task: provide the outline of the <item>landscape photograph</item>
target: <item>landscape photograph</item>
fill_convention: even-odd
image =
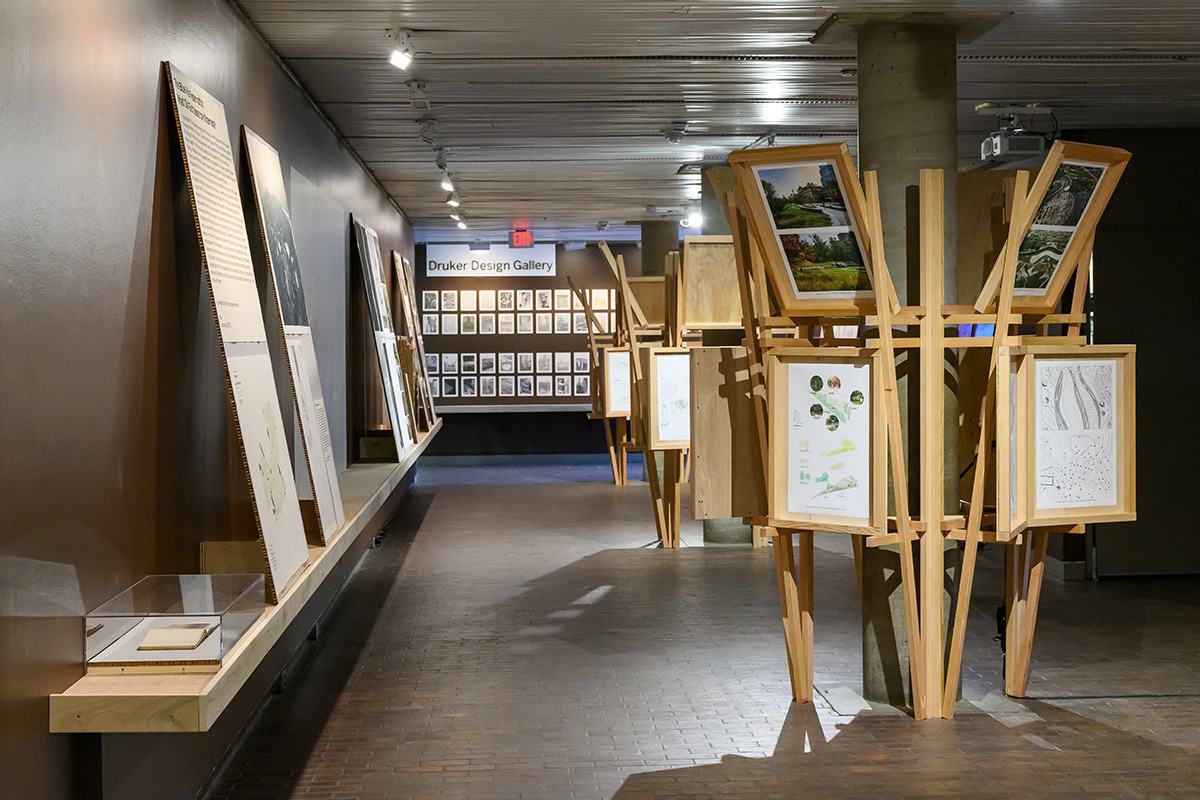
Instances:
[[[1031,230],[1022,243],[1018,253],[1018,260],[1014,285],[1017,290],[1041,290],[1047,287],[1063,256],[1074,231],[1045,230],[1036,228]]]
[[[870,291],[872,287],[871,280],[853,231],[834,231],[823,233],[784,233],[779,235],[779,241],[796,286],[797,293]]]
[[[1069,227],[1077,226],[1105,170],[1103,166],[1072,162],[1064,162],[1059,166],[1034,219],[1034,225]]]
[[[756,169],[765,201],[770,209],[775,228],[781,232],[786,230],[850,226],[850,221],[834,166],[830,163],[803,163]]]

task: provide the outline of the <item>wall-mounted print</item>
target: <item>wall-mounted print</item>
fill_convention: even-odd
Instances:
[[[429,374],[435,374],[439,373],[440,361],[438,354],[430,353],[425,355],[426,372]]]
[[[534,334],[534,322],[532,313],[517,313],[517,334]]]
[[[1030,189],[1018,229],[1021,233],[1014,284],[1013,313],[1052,313],[1056,308],[1075,268],[1086,255],[1097,224],[1131,156],[1121,149],[1057,141],[1051,148]],[[994,303],[998,291],[1003,262],[999,257],[976,305],[978,309]]]
[[[442,335],[458,335],[458,316],[455,314],[441,314],[441,331]]]
[[[573,332],[576,334],[588,334],[588,322],[586,312],[573,312],[572,318],[573,320]]]
[[[514,311],[515,307],[514,290],[499,290],[497,306],[498,310],[507,312]]]
[[[584,311],[584,305],[581,299],[576,293],[572,291],[571,293],[572,305],[572,311]]]
[[[424,335],[439,335],[439,316],[436,314],[426,314],[422,316],[422,331]]]
[[[496,333],[496,314],[492,313],[482,313],[478,315],[479,319],[479,334],[484,335],[491,335]]]
[[[534,376],[530,375],[519,375],[517,378],[517,397],[529,397],[534,396]]]
[[[568,289],[554,289],[554,307],[556,311],[571,311],[571,302],[572,292]]]
[[[461,373],[473,373],[477,372],[478,366],[478,359],[477,354],[471,353],[464,353],[459,355],[459,368]]]
[[[458,389],[458,378],[444,377],[442,380],[442,396],[446,398],[454,398],[459,396]]]
[[[492,397],[496,396],[496,376],[480,376],[479,383],[479,395],[482,397]]]
[[[516,380],[515,376],[509,375],[500,375],[498,381],[498,394],[502,397],[511,397],[515,396],[515,390]]]
[[[545,313],[535,313],[535,328],[537,334],[552,334],[553,330],[552,313],[547,312]]]
[[[536,310],[541,311],[553,311],[552,294],[552,290],[548,289],[535,289]]]
[[[510,335],[515,333],[515,315],[512,313],[501,313],[497,315],[497,325],[498,333],[502,335]]]
[[[536,355],[536,371],[539,373],[549,373],[553,372],[553,364],[554,354],[550,352],[538,352]]]
[[[554,396],[553,375],[538,375],[536,378],[536,395],[540,397],[545,396]]]
[[[442,372],[446,374],[457,374],[459,367],[459,353],[442,353]]]
[[[590,379],[589,375],[576,375],[573,377],[574,385],[574,396],[590,396]]]
[[[428,380],[430,398],[440,398],[440,390],[441,382],[439,377],[431,377]]]
[[[822,523],[878,531],[884,524],[885,457],[882,395],[879,389],[879,356],[873,351],[844,348],[788,348],[771,351],[768,358],[769,482],[769,516],[774,519],[818,524]]]
[[[492,353],[480,353],[478,364],[480,373],[495,373],[496,369],[496,354]]]
[[[435,312],[439,310],[438,303],[438,291],[422,291],[422,312]]]
[[[474,376],[465,376],[461,378],[461,397],[473,397],[477,396],[477,378]]]
[[[516,310],[521,311],[534,311],[534,305],[533,290],[516,290]]]
[[[498,353],[497,364],[498,372],[502,373],[511,374],[515,372],[515,354],[510,352],[508,353]]]
[[[590,302],[594,311],[607,311],[609,307],[609,290],[599,289],[592,289],[591,292]]]
[[[458,308],[459,312],[475,312],[477,309],[477,297],[476,290],[470,289],[464,289],[459,291]]]
[[[559,375],[555,377],[555,396],[571,396],[572,392],[572,383],[570,375]]]
[[[523,352],[517,354],[517,372],[523,374],[534,372],[534,354],[530,352]]]
[[[573,355],[573,371],[577,373],[590,373],[590,358],[588,352],[575,352]]]
[[[572,354],[569,352],[556,352],[554,355],[554,372],[559,373],[568,373],[572,372]]]
[[[803,316],[871,313],[875,303],[869,249],[864,237],[867,230],[865,200],[845,143],[736,151],[728,157],[746,206],[751,231],[758,244],[784,315]]]
[[[559,334],[571,334],[571,314],[567,312],[554,312],[554,333]]]
[[[459,315],[460,335],[476,335],[478,328],[478,318],[476,314],[463,314]]]
[[[478,310],[482,312],[494,312],[496,309],[496,290],[492,289],[482,289],[478,291]]]
[[[452,312],[458,310],[457,290],[441,290],[441,311]]]

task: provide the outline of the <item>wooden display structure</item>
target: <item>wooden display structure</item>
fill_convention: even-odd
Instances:
[[[1028,174],[1019,174],[1007,245],[976,307],[944,305],[944,200],[942,171],[920,171],[920,306],[900,308],[885,263],[876,176],[868,171],[860,190],[845,145],[820,145],[764,151],[738,151],[729,157],[737,189],[722,197],[734,240],[763,471],[768,477],[768,517],[754,520],[773,541],[793,699],[808,703],[813,697],[813,530],[852,533],[860,584],[862,547],[898,543],[915,717],[919,719],[953,716],[978,544],[983,540],[1009,543],[1006,585],[1008,632],[1006,692],[1020,697],[1026,688],[1047,537],[1051,531],[1079,531],[1082,522],[1133,519],[1133,348],[1087,348],[1080,333],[1086,277],[1095,225],[1129,155],[1121,151],[1058,143],[1028,197]],[[1029,514],[1030,459],[1013,458],[1018,477],[1015,521],[1005,532],[983,531],[983,492],[992,433],[996,430],[997,386],[1008,389],[1009,376],[995,377],[1002,358],[1035,365],[1038,358],[1109,360],[1117,377],[1113,391],[1120,401],[1113,435],[1117,457],[1116,502],[1100,507],[1079,505],[1049,513]],[[887,519],[875,512],[882,497],[883,453],[872,454],[871,514],[864,518],[801,517],[781,512],[787,441],[778,441],[789,420],[779,418],[787,387],[780,387],[781,364],[822,357],[830,360],[862,358],[875,349],[882,392],[876,394],[872,440],[886,438],[893,483],[894,515]],[[855,237],[874,291],[832,298],[801,292],[784,249],[784,233],[777,232],[760,169],[819,165],[827,194],[835,173],[850,235]],[[992,351],[968,518],[944,513],[944,368],[946,348],[991,347]],[[1025,243],[1052,182],[1060,197],[1077,192],[1068,175],[1065,191],[1056,172],[1065,160],[1105,165],[1100,179],[1092,183],[1081,214],[1034,241],[1040,247],[1049,239],[1059,257],[1048,273]],[[919,461],[919,514],[911,515],[897,388],[896,350],[915,350],[920,363]],[[966,540],[947,658],[943,617],[944,538]],[[1029,375],[1015,383],[1026,402],[1004,418],[1022,426],[1021,453],[1031,454],[1036,433],[1031,426]],[[835,324],[876,324],[879,337],[849,348],[829,334]],[[991,338],[946,336],[947,325],[1000,323]],[[1069,314],[1052,314],[1071,276],[1077,277]],[[1014,302],[1019,255],[1025,259],[1026,288],[1015,315]],[[1040,326],[1039,336],[1013,336],[1008,329],[1022,321]],[[1000,480],[997,502],[1009,504],[1009,482]],[[918,328],[918,336],[896,337],[895,326]],[[1065,335],[1050,336],[1050,326],[1066,324]],[[783,213],[799,215],[795,203]],[[816,201],[802,211],[822,209]]]
[[[627,485],[627,465],[628,421],[631,413],[628,408],[613,408],[608,390],[608,381],[610,354],[614,351],[628,352],[628,346],[619,345],[628,339],[624,332],[624,326],[619,323],[615,330],[609,332],[595,312],[588,291],[577,286],[572,277],[568,276],[567,280],[573,294],[582,305],[588,322],[588,340],[590,363],[590,380],[592,411],[588,414],[589,419],[599,420],[604,429],[614,484],[620,486]],[[606,247],[601,243],[603,251],[611,257]]]

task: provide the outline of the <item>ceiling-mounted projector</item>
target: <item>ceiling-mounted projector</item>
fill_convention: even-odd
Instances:
[[[981,143],[981,159],[985,160],[1002,159],[1021,159],[1039,156],[1045,154],[1047,146],[1045,137],[1041,134],[1009,131],[1002,130],[988,135]]]

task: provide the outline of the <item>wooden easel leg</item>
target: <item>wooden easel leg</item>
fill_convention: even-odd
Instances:
[[[627,421],[623,418],[618,418],[615,422],[617,430],[617,435],[619,478],[618,484],[622,486],[626,486],[628,481],[628,452],[626,448],[627,436]]]
[[[1030,531],[1026,531],[1022,537],[1021,543],[1006,549],[1005,590],[1006,619],[1005,648],[1005,693],[1011,696],[1022,696],[1020,686],[1022,682],[1018,679],[1019,665],[1019,643],[1021,639],[1021,625],[1024,615],[1027,580],[1028,553],[1032,539]]]
[[[669,546],[668,532],[664,505],[663,486],[660,482],[654,451],[650,450],[643,451],[645,477],[650,489],[656,527],[660,546],[665,547]]]
[[[968,531],[961,565],[959,583],[954,614],[950,652],[945,675],[945,689],[942,708],[942,716],[948,719],[953,717],[961,674],[961,668],[967,621],[980,537],[978,531]]]
[[[812,702],[812,624],[811,620],[812,550],[812,532],[801,532],[801,554],[807,552],[807,571],[802,579],[806,585],[806,591],[800,592],[791,531],[780,531],[773,537],[774,553],[791,686],[794,701],[803,703]],[[807,599],[807,610],[801,603],[802,593]],[[807,536],[807,548],[804,541]]]
[[[850,536],[851,540],[856,573],[860,602],[863,594],[863,559],[864,541],[862,536]]]
[[[1017,640],[1009,639],[1007,648],[1015,655],[1006,674],[1006,692],[1012,696],[1025,697],[1030,670],[1033,639],[1044,571],[1044,563],[1049,537],[1048,530],[1027,530],[1023,549],[1025,549],[1022,582],[1024,593]]]
[[[663,497],[663,509],[665,526],[664,531],[663,547],[678,549],[680,545],[679,539],[680,471],[681,454],[677,451],[669,451],[664,454]]]

